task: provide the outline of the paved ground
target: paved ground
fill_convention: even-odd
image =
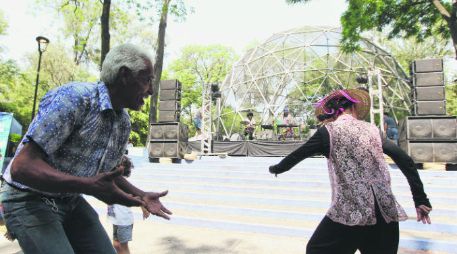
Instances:
[[[138,207],[133,209],[136,217],[133,240],[131,247],[132,253],[181,254],[197,253],[210,254],[251,254],[284,253],[288,254],[305,253],[306,242],[327,210],[330,200],[330,192],[325,158],[308,159],[299,164],[291,171],[274,178],[267,171],[268,165],[278,162],[280,158],[260,158],[230,157],[223,159],[216,157],[205,157],[190,164],[184,162],[181,164],[149,163],[141,149],[136,148],[130,153],[136,166],[130,180],[142,188],[157,191],[169,189],[170,193],[162,202],[175,213],[170,221],[154,218],[143,221]],[[394,192],[397,198],[412,218],[400,224],[401,236],[399,253],[427,253],[432,254],[457,253],[457,172],[448,172],[435,168],[419,171],[434,208],[432,215],[432,225],[422,225],[414,220],[415,213],[409,187],[406,180],[398,169],[392,168],[391,172]],[[100,214],[100,218],[110,234],[112,230],[105,217],[106,205],[92,198],[88,198]],[[4,239],[0,239],[0,253],[21,253],[16,243],[10,243]]]

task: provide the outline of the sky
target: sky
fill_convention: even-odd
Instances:
[[[247,46],[255,42],[261,43],[275,33],[303,26],[340,26],[340,16],[346,8],[346,3],[342,0],[315,0],[305,4],[288,5],[285,0],[184,0],[188,6],[193,7],[194,12],[189,14],[185,21],[177,22],[170,15],[166,33],[165,64],[177,57],[182,47],[191,44],[207,45],[212,44],[220,44],[234,48],[237,53],[241,54]],[[6,36],[0,37],[0,43],[6,49],[3,55],[7,58],[12,58],[20,64],[26,53],[37,51],[36,36],[43,35],[50,39],[51,43],[56,38],[63,37],[58,32],[58,26],[52,16],[41,11],[33,11],[34,0],[2,0],[0,7],[9,25]]]

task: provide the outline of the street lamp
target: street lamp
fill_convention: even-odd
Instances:
[[[35,111],[37,95],[38,88],[39,82],[39,76],[41,64],[41,61],[42,53],[45,52],[47,47],[49,43],[49,39],[46,39],[48,38],[41,36],[35,37],[38,44],[38,48],[39,56],[37,72],[35,89],[33,105],[31,121],[32,119],[32,122],[35,115]]]

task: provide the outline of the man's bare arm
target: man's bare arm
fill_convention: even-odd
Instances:
[[[38,190],[46,192],[63,193],[81,193],[94,196],[107,203],[116,203],[128,206],[137,206],[145,204],[140,198],[130,196],[119,188],[115,183],[115,179],[122,175],[122,170],[118,170],[107,173],[103,173],[93,177],[80,177],[67,174],[57,170],[49,165],[44,159],[46,155],[37,144],[32,141],[27,143],[16,157],[11,167],[11,175],[13,180]]]

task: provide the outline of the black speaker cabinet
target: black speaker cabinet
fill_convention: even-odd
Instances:
[[[428,142],[424,141],[416,141],[404,140],[400,142],[401,148],[407,152],[416,163],[427,162],[436,162],[457,163],[457,141],[432,141]]]
[[[407,117],[402,123],[400,130],[402,139],[417,140],[444,140],[448,141],[453,140],[457,140],[457,117],[453,116],[447,116],[443,117]]]
[[[150,128],[150,141],[182,141],[187,142],[188,138],[188,129],[187,125],[177,122],[162,123],[151,123]]]
[[[180,120],[180,112],[175,110],[161,110],[159,111],[158,122],[179,122]]]
[[[443,60],[441,59],[425,59],[421,60],[415,60],[413,63],[413,72],[417,73],[430,72],[442,72],[443,70]]]
[[[177,80],[161,80],[160,83],[160,89],[163,90],[181,90],[181,83]]]
[[[430,73],[415,73],[413,77],[413,86],[417,87],[430,86],[444,86],[444,77],[443,72],[432,72]]]
[[[446,105],[445,101],[416,101],[414,104],[414,111],[416,115],[446,115]]]
[[[150,141],[150,143],[148,149],[149,158],[159,158],[163,157],[174,158],[178,158],[182,159],[184,156],[186,149],[186,142],[174,141]]]
[[[180,90],[174,89],[172,90],[160,90],[160,94],[159,97],[160,101],[165,101],[174,100],[179,101],[181,98],[181,94]]]
[[[162,99],[159,103],[159,110],[162,111],[172,111],[170,110],[180,111],[180,102],[175,100],[162,101]]]
[[[445,99],[445,90],[444,86],[432,86],[430,87],[416,87],[413,89],[415,100],[420,101],[444,101]]]

